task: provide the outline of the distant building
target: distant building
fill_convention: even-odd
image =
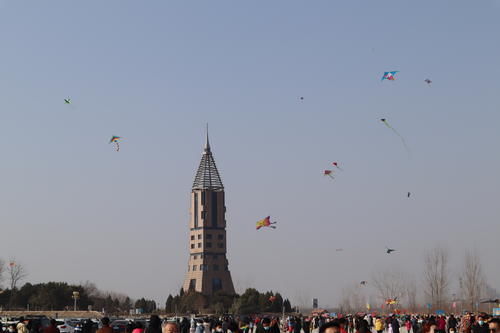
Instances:
[[[207,133],[205,149],[192,186],[189,225],[190,230],[189,237],[189,244],[190,254],[187,274],[183,286],[184,293],[193,290],[206,295],[211,295],[218,291],[228,294],[234,294],[235,292],[226,256],[227,246],[225,211],[226,213],[224,188],[212,154]]]

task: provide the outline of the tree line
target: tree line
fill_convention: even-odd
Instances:
[[[480,256],[474,251],[469,250],[465,252],[458,272],[452,272],[450,265],[450,253],[446,248],[438,246],[424,252],[420,280],[407,273],[398,266],[380,268],[371,274],[371,278],[366,285],[353,284],[343,289],[342,296],[339,306],[343,311],[365,311],[369,308],[392,312],[397,308],[411,311],[428,312],[438,310],[443,310],[453,312],[460,312],[464,310],[473,311],[478,311],[485,298],[498,298],[498,293],[487,284],[483,271]],[[397,299],[397,304],[384,304],[388,299]]]

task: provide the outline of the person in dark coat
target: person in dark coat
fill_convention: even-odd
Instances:
[[[146,330],[146,333],[162,333],[161,322],[161,320],[158,315],[151,315],[150,318],[149,325]]]
[[[489,333],[489,327],[487,323],[485,322],[484,317],[480,316],[476,319],[478,320],[472,325],[472,332],[475,333]]]
[[[393,316],[391,321],[392,329],[393,333],[400,333],[399,329],[400,327],[398,319],[394,316]]]

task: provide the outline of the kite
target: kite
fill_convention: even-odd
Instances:
[[[393,298],[390,298],[385,301],[385,304],[388,305],[393,305],[398,303],[397,298],[397,297]]]
[[[429,85],[433,82],[429,79],[425,79],[424,82],[425,82]]]
[[[334,166],[339,170],[343,171],[343,169],[338,166],[338,162],[333,162],[332,165]]]
[[[270,302],[273,303],[274,303],[275,300],[276,302],[276,296],[270,296],[269,299]]]
[[[12,261],[9,263],[10,268],[11,267],[17,266],[16,265],[16,263]]]
[[[334,251],[338,252],[342,252],[343,250],[343,248],[338,248]]]
[[[299,98],[300,101],[303,101],[304,99],[303,95],[302,97],[301,95]]]
[[[331,170],[324,170],[324,174],[325,176],[329,176],[330,178],[334,179],[334,176],[332,175],[333,171]]]
[[[120,149],[119,142],[119,140],[122,138],[118,136],[112,136],[112,137],[109,142],[110,143],[114,143],[116,148],[117,153]]]
[[[256,223],[256,230],[258,230],[264,227],[268,227],[274,229],[276,229],[276,226],[272,225],[278,223],[276,222],[271,222],[270,220],[270,216],[267,217],[257,222]]]
[[[407,195],[408,198],[410,198],[411,194],[411,192],[408,192]]]
[[[384,72],[384,74],[381,80],[381,81],[386,80],[394,81],[395,79],[395,75],[400,71],[394,71],[390,72]]]
[[[64,99],[65,104],[71,104],[71,99],[69,98],[65,98],[67,99]]]
[[[390,253],[397,251],[395,249],[387,248],[386,247],[386,253],[388,254],[392,254]]]
[[[367,284],[367,281],[364,281],[364,280],[359,283],[364,286]]]
[[[393,127],[389,124],[385,118],[381,118],[380,121],[383,123],[397,135],[401,140],[408,154],[410,154],[410,151],[403,136]]]

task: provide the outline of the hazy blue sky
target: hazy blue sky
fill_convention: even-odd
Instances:
[[[237,290],[252,286],[281,292],[302,304],[317,296],[321,304],[337,305],[342,287],[368,278],[375,269],[398,267],[419,277],[422,269],[422,253],[439,243],[453,252],[452,270],[455,278],[465,249],[476,249],[481,254],[487,279],[493,287],[500,288],[499,244],[500,188],[500,0],[356,1],[319,0],[233,1],[134,1],[130,0],[44,1],[0,0],[0,219],[1,223],[0,258],[15,257],[27,267],[30,281],[94,281],[102,288],[161,300],[180,289],[188,262],[188,210],[190,190],[203,148],[205,122],[209,122],[213,153],[226,187],[229,263]],[[269,215],[278,221],[278,230],[254,231],[255,221]],[[398,137],[378,120],[384,116],[405,138],[413,154],[409,159]],[[337,160],[345,170],[333,181],[321,173]],[[124,137],[119,154],[107,140],[114,134]],[[379,81],[384,71],[399,70],[396,82]],[[385,245],[400,250],[391,256],[384,255]],[[62,101],[69,96],[74,103],[68,107]]]

